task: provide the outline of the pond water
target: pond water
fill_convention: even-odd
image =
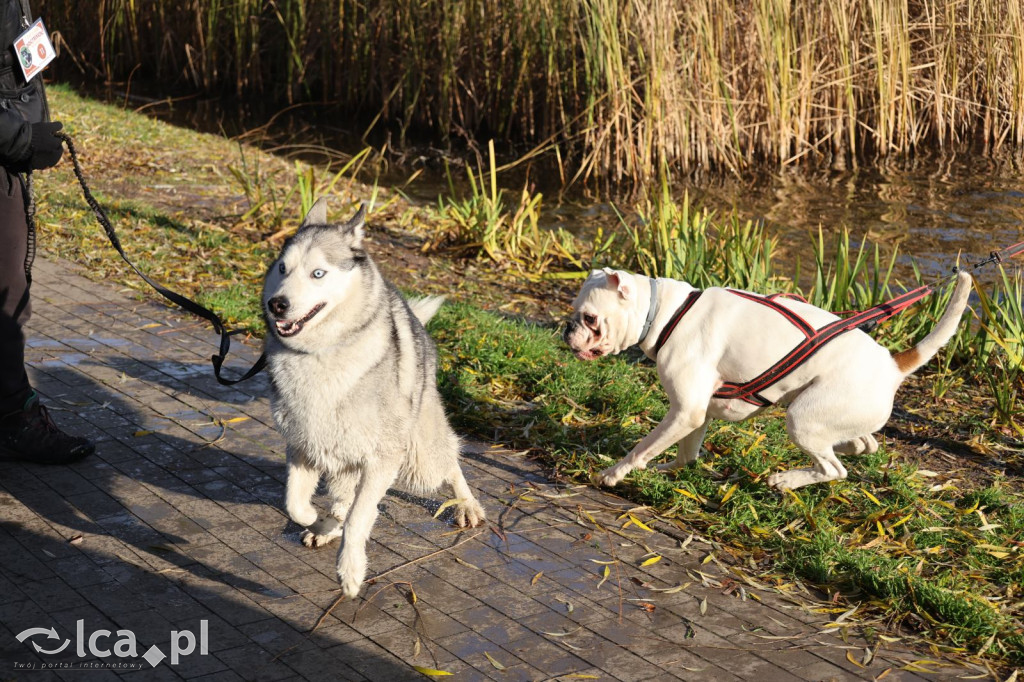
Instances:
[[[929,277],[949,274],[959,255],[962,263],[975,263],[996,251],[1024,240],[1024,156],[1005,153],[995,156],[979,152],[944,152],[842,172],[812,173],[801,170],[762,175],[744,182],[734,178],[679,182],[672,189],[681,199],[686,193],[694,204],[705,207],[720,217],[734,214],[742,221],[764,221],[769,234],[779,237],[779,270],[784,273],[800,259],[804,270],[813,263],[813,244],[820,228],[830,246],[830,237],[846,227],[855,243],[879,244],[884,254],[898,252],[896,276],[906,282],[912,274],[911,260]],[[620,222],[613,205],[597,201],[567,201],[549,213],[550,221],[578,232],[593,232],[599,225],[607,230]],[[628,214],[630,202],[617,203],[618,210]],[[994,268],[987,268],[982,279],[992,276]],[[1024,265],[1024,258],[1016,258],[1017,267]]]
[[[1024,240],[1024,152],[941,151],[840,172],[810,172],[801,168],[744,179],[726,178],[680,182],[673,188],[680,198],[687,192],[693,202],[723,216],[733,213],[741,220],[765,221],[769,234],[779,237],[779,268],[783,274],[799,260],[812,264],[812,240],[820,228],[827,236],[847,227],[853,239],[879,243],[887,254],[897,247],[900,258],[896,276],[904,279],[910,276],[910,258],[929,277],[948,274],[961,253],[965,262],[976,262],[992,252]],[[246,138],[285,150],[299,148],[311,140],[351,154],[362,149],[358,137],[345,130],[334,116],[309,116],[316,113],[311,107],[302,107],[273,117],[273,125],[262,126],[260,135]],[[544,221],[548,227],[561,226],[584,236],[602,226],[606,232],[619,224],[616,208],[629,216],[634,202],[575,197],[556,201],[557,191],[544,193]],[[206,131],[233,134],[257,127],[262,117],[242,110],[235,116],[223,101],[194,99],[175,106],[164,106],[153,100],[143,100],[148,114]],[[411,153],[405,157],[406,167],[392,167],[391,181],[402,183],[417,165],[428,169],[402,191],[414,200],[435,205],[438,193],[448,191],[447,182],[439,172],[436,149],[423,154]],[[128,102],[123,93],[93,90],[90,94],[122,104]],[[510,197],[520,192],[523,180],[511,173],[506,176]],[[466,178],[464,171],[454,170],[456,179]]]
[[[762,219],[780,239],[780,243],[792,251],[809,257],[811,237],[820,229],[827,235],[846,226],[853,238],[879,244],[886,249],[899,248],[903,274],[908,273],[908,258],[913,258],[924,273],[934,276],[949,273],[960,253],[966,263],[976,262],[993,252],[1024,240],[1024,161],[1020,155],[946,152],[840,173],[821,174],[781,173],[755,183],[726,182],[692,189],[708,206],[724,211],[734,210],[743,219]]]

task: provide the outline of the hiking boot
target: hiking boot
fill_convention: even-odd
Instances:
[[[96,447],[85,438],[68,435],[59,429],[52,421],[45,407],[40,402],[37,394],[33,392],[22,409],[0,416],[0,460],[14,460],[55,465],[75,462],[93,453]]]

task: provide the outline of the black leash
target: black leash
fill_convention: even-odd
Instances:
[[[1023,241],[998,251],[991,251],[989,257],[976,263],[964,267],[957,266],[953,268],[954,275],[963,270],[972,271],[986,265],[993,263],[1001,263],[1006,260],[1024,252],[1024,241]]]
[[[24,174],[24,184],[22,189],[26,207],[25,212],[26,222],[28,230],[26,255],[24,263],[24,267],[27,285],[30,289],[32,281],[32,274],[31,272],[36,253],[36,232],[35,219],[36,207],[33,186],[33,179],[31,171]]]
[[[74,173],[82,189],[84,197],[106,234],[109,240],[125,262],[148,284],[166,298],[185,310],[209,321],[220,336],[219,353],[212,356],[211,360],[216,378],[221,385],[232,385],[247,380],[262,370],[266,364],[266,355],[262,355],[244,375],[237,379],[227,379],[221,375],[222,366],[230,349],[230,337],[245,330],[228,331],[219,316],[209,309],[184,296],[172,291],[153,281],[128,258],[113,227],[105,213],[92,194],[85,179],[73,140],[64,132],[54,133],[67,145],[74,168]]]

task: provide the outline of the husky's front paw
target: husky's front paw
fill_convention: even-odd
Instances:
[[[302,532],[301,539],[302,543],[308,547],[315,548],[327,545],[336,538],[342,535],[343,527],[339,520],[332,516],[328,516],[319,518],[306,529]]]
[[[459,527],[475,527],[482,523],[486,517],[484,509],[475,498],[471,498],[466,501],[456,505],[455,520]]]
[[[345,597],[350,599],[357,596],[364,581],[365,577],[367,562],[365,557],[348,556],[343,552],[339,559],[337,573],[342,592]]]
[[[325,546],[331,542],[337,536],[329,535],[322,535],[314,533],[307,529],[302,531],[300,538],[303,545],[310,548],[316,548]]]

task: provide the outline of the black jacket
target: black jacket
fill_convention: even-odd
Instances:
[[[0,165],[8,169],[22,165],[31,155],[31,124],[48,120],[48,110],[41,76],[36,76],[30,83],[26,84],[13,47],[14,40],[27,28],[27,22],[23,20],[20,0],[0,0]]]

